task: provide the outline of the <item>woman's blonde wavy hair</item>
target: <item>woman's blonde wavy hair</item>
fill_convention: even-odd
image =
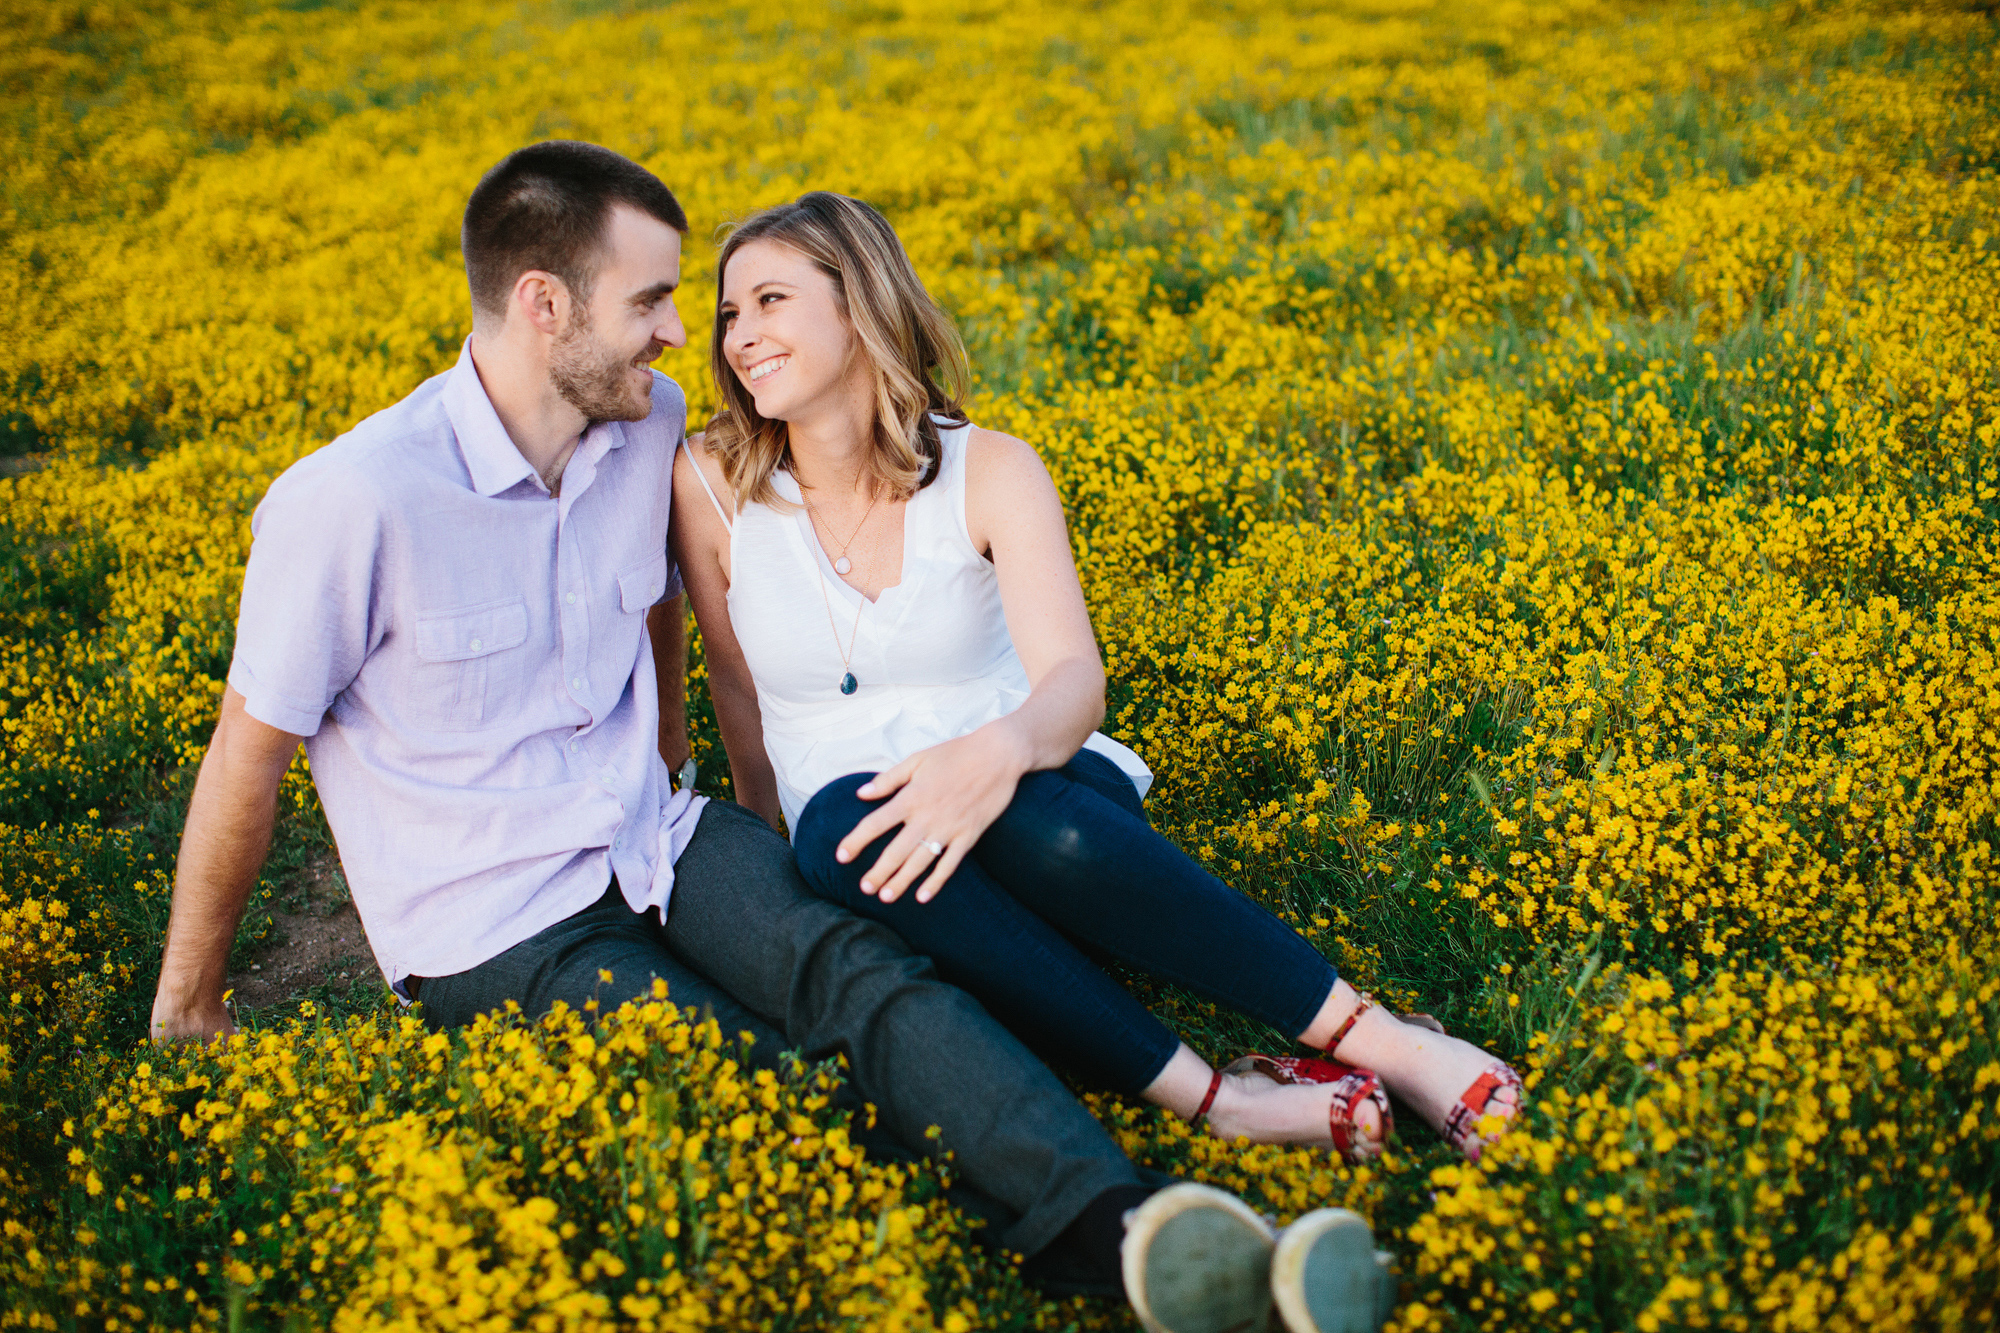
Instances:
[[[735,251],[756,240],[783,244],[814,262],[832,280],[838,305],[852,326],[873,371],[876,446],[870,457],[871,470],[893,499],[907,499],[935,479],[940,448],[938,417],[953,426],[966,424],[961,404],[970,378],[966,353],[953,323],[927,291],[887,219],[869,204],[833,192],[815,191],[751,216],[730,231],[718,260],[717,310],[711,348],[711,369],[722,406],[708,424],[704,444],[717,458],[738,500],[790,507],[772,487],[772,474],[791,465],[787,423],[763,418],[726,357],[720,282]]]

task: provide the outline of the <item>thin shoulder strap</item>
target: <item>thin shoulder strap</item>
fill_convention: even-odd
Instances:
[[[683,435],[680,446],[687,453],[691,466],[701,486],[724,523],[726,528],[733,530],[733,524],[729,514],[725,511],[688,444],[687,439]]]

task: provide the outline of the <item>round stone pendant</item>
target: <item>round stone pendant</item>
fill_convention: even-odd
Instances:
[[[833,566],[838,574],[845,575],[849,573],[852,567],[851,563],[847,557],[843,555],[835,560]]]
[[[840,692],[844,695],[853,695],[858,688],[858,681],[851,671],[843,675],[839,685]]]

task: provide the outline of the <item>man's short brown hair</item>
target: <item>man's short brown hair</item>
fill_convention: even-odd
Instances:
[[[579,302],[589,300],[612,207],[623,203],[686,234],[687,217],[672,192],[650,171],[609,149],[578,141],[549,141],[516,150],[487,172],[471,195],[464,216],[461,241],[475,316],[503,319],[512,288],[522,272],[541,270],[560,278]]]

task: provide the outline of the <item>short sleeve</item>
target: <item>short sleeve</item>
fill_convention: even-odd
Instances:
[[[279,730],[306,737],[314,736],[333,701],[354,681],[374,643],[377,570],[382,528],[378,495],[343,465],[315,455],[300,461],[274,482],[252,517],[253,542],[244,577],[229,683],[244,697],[250,715]]]
[[[660,600],[668,601],[680,596],[684,590],[684,584],[677,564],[669,552],[665,584],[665,591]]]

